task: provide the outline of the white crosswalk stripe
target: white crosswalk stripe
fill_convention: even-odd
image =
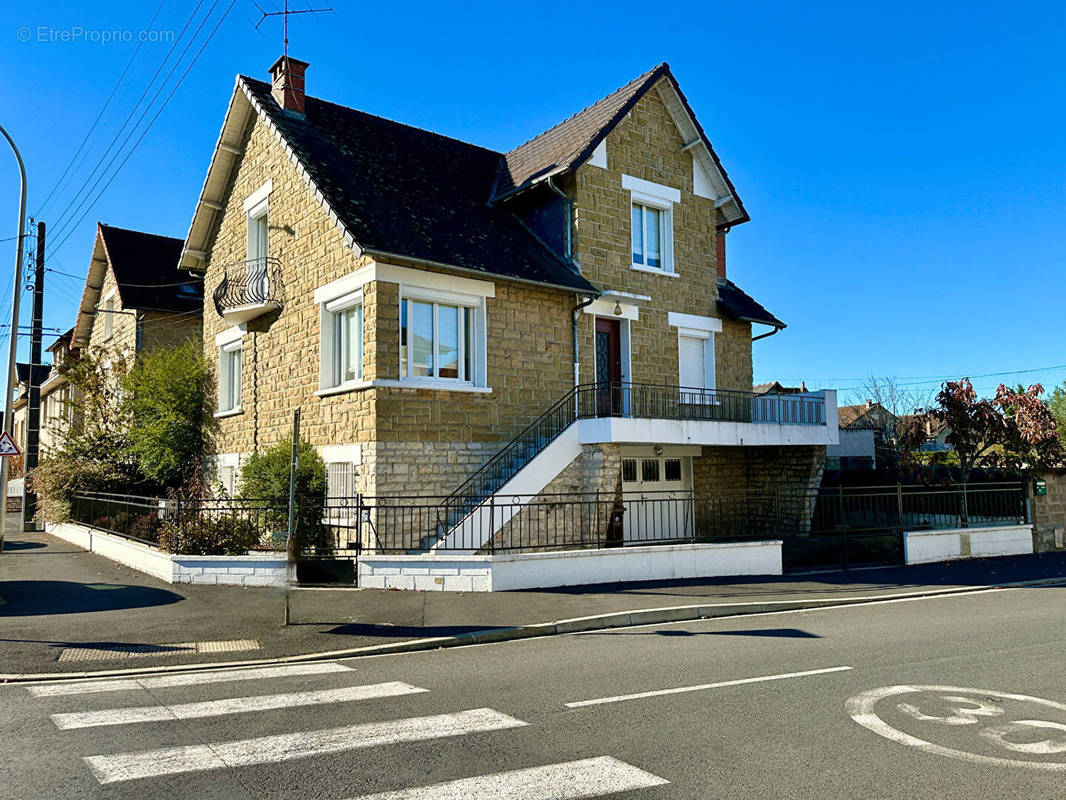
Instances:
[[[468,778],[434,785],[365,796],[356,800],[571,800],[600,797],[620,792],[664,785],[670,782],[611,757],[599,757],[539,767]]]
[[[204,685],[214,683],[350,672],[351,668],[335,662],[314,662],[261,668],[240,668],[225,670],[145,676],[110,680],[96,680],[30,685],[25,688],[34,696],[43,697],[72,695],[105,692]]]
[[[53,714],[52,718],[59,729],[69,729],[200,718],[313,705],[321,705],[399,696],[429,691],[400,682],[387,682],[378,684],[314,691],[297,692],[282,694],[242,697],[211,701],[188,703]]]
[[[84,757],[85,761],[101,784],[230,767],[264,764],[391,744],[449,737],[521,727],[527,723],[488,708],[481,708],[453,713],[355,725],[334,729],[277,735],[237,741],[175,747],[131,753]]]

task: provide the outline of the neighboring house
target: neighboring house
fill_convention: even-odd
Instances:
[[[218,367],[219,407],[214,466],[227,491],[232,491],[242,459],[290,437],[293,409],[302,409],[301,432],[319,449],[328,465],[331,495],[459,497],[461,513],[490,496],[545,494],[745,491],[819,485],[826,444],[837,441],[835,392],[812,392],[759,406],[752,391],[752,325],[785,326],[726,276],[726,232],[750,218],[667,65],[662,64],[554,128],[505,154],[304,95],[305,63],[283,57],[272,67],[273,85],[239,75],[178,266],[202,272],[214,309],[204,314],[203,349]],[[627,521],[627,541],[642,535]]]
[[[934,415],[907,415],[900,418],[904,426],[916,425],[920,426],[922,437],[922,444],[917,448],[923,452],[941,452],[953,450],[953,446],[946,441],[951,433],[951,427],[943,420],[938,418]]]
[[[867,400],[864,404],[841,406],[837,409],[839,429],[839,442],[827,448],[827,468],[844,470],[875,469],[879,467],[879,455],[885,447],[892,446],[899,434],[900,419],[878,403]]]
[[[66,432],[81,422],[75,407],[76,391],[68,382],[67,375],[70,363],[78,357],[80,351],[72,346],[73,328],[58,337],[47,349],[52,358],[52,364],[47,376],[41,385],[41,417],[40,450],[42,456],[57,445]]]
[[[177,267],[183,242],[179,239],[125,229],[98,223],[92,257],[72,337],[72,347],[82,350],[92,348],[130,361],[143,350],[179,344],[191,338],[199,340],[202,330],[203,288],[201,279]]]
[[[15,400],[13,404],[13,437],[20,450],[25,454],[28,434],[28,408],[31,371],[31,364],[19,361],[16,365],[17,388]],[[48,365],[39,365],[32,370],[34,382],[39,386],[43,386],[47,379],[52,368]],[[44,416],[42,412],[42,437],[43,439]]]

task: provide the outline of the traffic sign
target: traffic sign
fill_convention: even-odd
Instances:
[[[5,432],[0,433],[0,456],[14,456],[21,455],[22,452],[9,433]]]

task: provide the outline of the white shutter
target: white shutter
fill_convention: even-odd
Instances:
[[[708,339],[680,335],[679,340],[679,386],[690,388],[706,388],[706,369],[705,346]]]

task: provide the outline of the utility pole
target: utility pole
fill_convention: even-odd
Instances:
[[[36,492],[30,491],[29,473],[38,466],[41,422],[40,395],[40,385],[37,374],[40,370],[42,345],[43,303],[45,267],[45,223],[39,220],[37,228],[36,260],[33,290],[31,345],[26,452],[24,458],[23,531],[37,531],[35,516],[37,504]]]
[[[16,245],[15,274],[12,303],[12,321],[9,333],[9,349],[8,372],[3,421],[3,431],[10,435],[13,431],[13,414],[14,392],[17,385],[16,367],[19,312],[19,303],[22,287],[23,238],[25,225],[27,185],[25,166],[18,149],[8,132],[0,124],[0,132],[8,142],[14,152],[20,173],[20,196]],[[3,553],[6,522],[6,511],[8,488],[8,457],[0,457],[0,553]]]

